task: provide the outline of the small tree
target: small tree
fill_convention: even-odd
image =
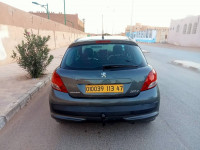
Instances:
[[[25,42],[23,39],[21,44],[19,44],[16,46],[17,52],[13,51],[13,53],[11,57],[16,60],[18,64],[30,74],[32,78],[37,78],[41,76],[43,74],[47,67],[53,59],[53,55],[48,56],[50,50],[48,47],[47,42],[50,38],[50,36],[45,37],[47,36],[42,37],[39,35],[31,34],[25,30],[24,36],[25,38]]]

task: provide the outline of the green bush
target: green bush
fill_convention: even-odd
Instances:
[[[13,51],[13,53],[11,57],[16,60],[19,65],[20,66],[28,72],[32,78],[37,78],[41,76],[43,74],[47,67],[53,59],[53,55],[48,56],[49,54],[50,49],[49,49],[47,44],[46,44],[50,38],[50,36],[45,37],[47,36],[42,37],[39,35],[31,34],[25,30],[24,36],[26,41],[22,40],[22,43],[16,46],[17,52]]]

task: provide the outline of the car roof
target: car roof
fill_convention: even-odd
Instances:
[[[106,41],[109,41],[109,43],[114,43],[129,44],[138,46],[136,42],[132,39],[125,36],[104,36],[102,39],[102,36],[92,36],[90,37],[86,37],[75,40],[69,47],[79,46],[81,45],[96,44],[96,41],[101,41],[101,43],[105,43],[104,42],[106,43]]]

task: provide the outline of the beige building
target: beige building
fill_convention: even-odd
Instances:
[[[145,25],[139,24],[141,23],[136,23],[135,25],[131,27],[132,26],[127,26],[125,30],[126,34],[126,36],[133,38],[137,41],[140,42],[154,43],[158,42],[159,43],[163,43],[167,42],[167,35],[168,37],[169,28],[167,27],[156,27]]]
[[[168,43],[169,43],[177,45],[185,46],[200,47],[200,15],[196,16],[189,16],[185,18],[176,20],[171,20],[170,28],[169,32]]]
[[[133,26],[128,25],[125,30],[125,32],[130,32],[130,29],[132,32],[141,31],[142,31],[152,28],[151,26],[143,25],[141,23],[137,23]]]

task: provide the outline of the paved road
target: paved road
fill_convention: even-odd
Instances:
[[[161,94],[161,99],[160,114],[155,121],[149,124],[138,123],[134,124],[122,123],[107,124],[104,128],[101,124],[93,123],[75,124],[77,123],[60,124],[51,119],[49,112],[48,99],[49,85],[44,88],[36,95],[34,97],[31,102],[12,119],[3,130],[0,131],[0,150],[71,150],[69,149],[76,150],[80,149],[83,150],[103,150],[112,149],[127,150],[131,149],[138,150],[176,150],[200,150],[200,93],[200,73],[173,65],[169,63],[172,59],[180,57],[188,58],[200,58],[200,53],[193,54],[192,52],[169,50],[147,46],[141,47],[148,50],[152,53],[145,54],[149,62],[154,66],[158,73],[159,83]]]

